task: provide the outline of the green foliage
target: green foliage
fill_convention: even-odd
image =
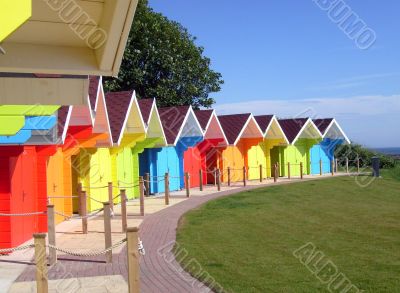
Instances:
[[[215,101],[208,94],[220,91],[223,81],[220,74],[210,69],[211,60],[203,55],[204,48],[196,46],[194,37],[179,23],[168,19],[159,13],[154,12],[148,5],[148,0],[141,0],[138,5],[124,55],[120,72],[118,78],[105,78],[105,91],[136,90],[137,95],[141,98],[158,98],[158,106],[192,105],[196,108],[201,106],[210,107]]]
[[[344,162],[347,156],[349,160],[349,165],[355,167],[356,165],[356,160],[359,156],[361,166],[371,166],[372,162],[372,157],[376,156],[380,158],[380,168],[391,168],[395,167],[396,162],[394,158],[390,156],[369,150],[358,144],[353,144],[349,145],[338,145],[335,151],[335,156],[339,161]]]

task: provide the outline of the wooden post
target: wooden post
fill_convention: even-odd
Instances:
[[[87,234],[88,232],[88,220],[86,216],[87,216],[87,201],[86,192],[84,191],[82,191],[79,199],[80,201],[80,215],[82,218],[82,230],[83,234]]]
[[[106,249],[112,246],[111,226],[111,210],[109,202],[104,202],[103,205],[104,225],[105,246],[105,250]],[[105,256],[106,258],[106,262],[108,263],[112,263],[112,251],[108,251]]]
[[[149,173],[145,173],[144,179],[144,183],[145,191],[146,196],[150,196],[150,175]]]
[[[220,169],[217,169],[216,173],[217,177],[217,190],[220,191],[221,191],[221,178]]]
[[[170,198],[169,192],[170,194],[169,187],[169,173],[165,173],[165,205],[169,205],[169,196]]]
[[[56,239],[55,220],[55,216],[54,205],[48,205],[47,207],[47,211],[48,231],[48,243],[51,245],[56,246]],[[50,266],[56,264],[57,260],[57,251],[53,248],[49,248],[49,262]]]
[[[276,183],[277,182],[278,174],[278,164],[274,164],[274,182]]]
[[[200,191],[203,191],[203,172],[201,168],[199,171],[199,181],[200,179],[199,183],[199,187]]]
[[[113,195],[113,184],[114,183],[110,182],[108,184],[108,194],[110,206],[111,209],[114,210]]]
[[[346,159],[346,173],[349,173],[349,160],[347,156]]]
[[[263,167],[261,163],[259,167],[260,177],[260,181],[262,184],[263,180]]]
[[[214,186],[216,186],[217,182],[217,178],[216,180],[217,176],[216,174],[217,170],[215,167],[214,172]]]
[[[323,174],[323,163],[321,159],[319,163],[320,163],[320,176],[324,175]]]
[[[138,240],[138,233],[139,229],[136,227],[130,228],[127,229],[127,250],[128,272],[128,283],[129,293],[139,293],[140,291],[139,263]]]
[[[139,178],[139,182],[140,198],[140,215],[143,216],[145,215],[144,200],[144,183],[143,178],[141,175]]]
[[[331,162],[331,175],[334,176],[335,172],[335,162],[333,159]]]
[[[231,170],[229,166],[227,169],[228,182],[228,186],[231,186]]]
[[[290,181],[291,177],[291,171],[290,162],[288,162],[288,178]]]
[[[185,181],[186,193],[186,197],[190,197],[190,175],[187,171],[185,174]]]
[[[303,178],[303,162],[300,162],[300,174],[302,180]]]
[[[244,165],[243,170],[243,186],[246,186],[247,184],[246,172],[246,168]]]
[[[359,175],[360,171],[360,160],[358,156],[357,155],[357,160],[356,158],[357,164],[357,172]]]
[[[127,228],[127,201],[126,190],[120,190],[121,202],[121,218],[122,228],[122,232],[125,233]]]
[[[77,193],[79,197],[82,192],[83,188],[82,187],[82,183],[78,183],[77,188]],[[79,206],[79,202],[78,200],[78,204]]]
[[[46,234],[42,233],[37,234],[33,234],[35,250],[36,277],[37,291],[39,293],[48,293],[48,283],[47,268],[46,245]]]
[[[279,161],[277,164],[276,162],[277,168],[277,178],[281,177],[280,176],[280,171],[281,173]]]

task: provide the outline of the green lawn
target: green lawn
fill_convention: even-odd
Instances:
[[[325,255],[324,260],[331,260],[340,272],[346,275],[353,284],[366,292],[400,292],[400,180],[395,179],[397,172],[383,172],[384,178],[376,180],[367,187],[360,188],[353,177],[340,177],[317,181],[299,183],[283,186],[275,186],[242,193],[210,202],[202,207],[189,213],[182,219],[177,238],[178,244],[189,252],[189,256],[180,261],[184,265],[192,259],[197,260],[205,271],[209,274],[228,292],[328,292],[326,284],[322,284],[299,260],[294,257],[293,252],[304,244],[311,242]],[[191,273],[196,274],[197,269]]]

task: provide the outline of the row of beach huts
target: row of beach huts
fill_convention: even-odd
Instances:
[[[78,192],[86,190],[88,212],[102,208],[101,202],[108,201],[110,185],[116,195],[125,188],[128,199],[138,198],[139,194],[138,176],[149,176],[148,194],[164,193],[164,176],[168,172],[170,181],[169,187],[172,192],[185,187],[185,173],[190,174],[190,187],[197,187],[201,184],[215,184],[216,170],[220,170],[222,182],[235,182],[243,180],[244,169],[247,180],[258,180],[261,172],[267,177],[273,176],[273,166],[279,164],[279,176],[300,176],[300,172],[311,175],[331,172],[334,150],[338,144],[351,143],[335,119],[313,119],[307,118],[279,119],[274,115],[255,116],[251,114],[219,115],[212,109],[194,110],[189,106],[158,108],[154,99],[137,99],[134,91],[103,93],[102,77],[90,76],[86,105],[73,106],[11,105],[0,106],[0,214],[17,216],[0,216],[0,248],[16,247],[32,237],[34,232],[47,232],[46,205],[54,203],[58,222],[78,211]]]

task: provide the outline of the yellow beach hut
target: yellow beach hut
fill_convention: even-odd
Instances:
[[[260,178],[260,164],[262,168],[262,173],[263,177],[272,177],[271,162],[271,150],[276,146],[285,146],[289,144],[289,143],[275,115],[259,115],[254,117],[260,128],[262,130],[264,139],[258,145],[251,147],[248,153],[249,169],[249,180],[255,180]]]
[[[111,130],[113,147],[109,150],[109,157],[110,163],[109,167],[111,174],[110,182],[112,182],[114,187],[114,192],[118,194],[119,190],[126,189],[127,198],[131,199],[138,196],[138,184],[139,172],[137,159],[132,150],[136,144],[145,140],[145,126],[134,91],[125,91],[123,92],[111,92],[106,94],[107,117],[108,117]]]

